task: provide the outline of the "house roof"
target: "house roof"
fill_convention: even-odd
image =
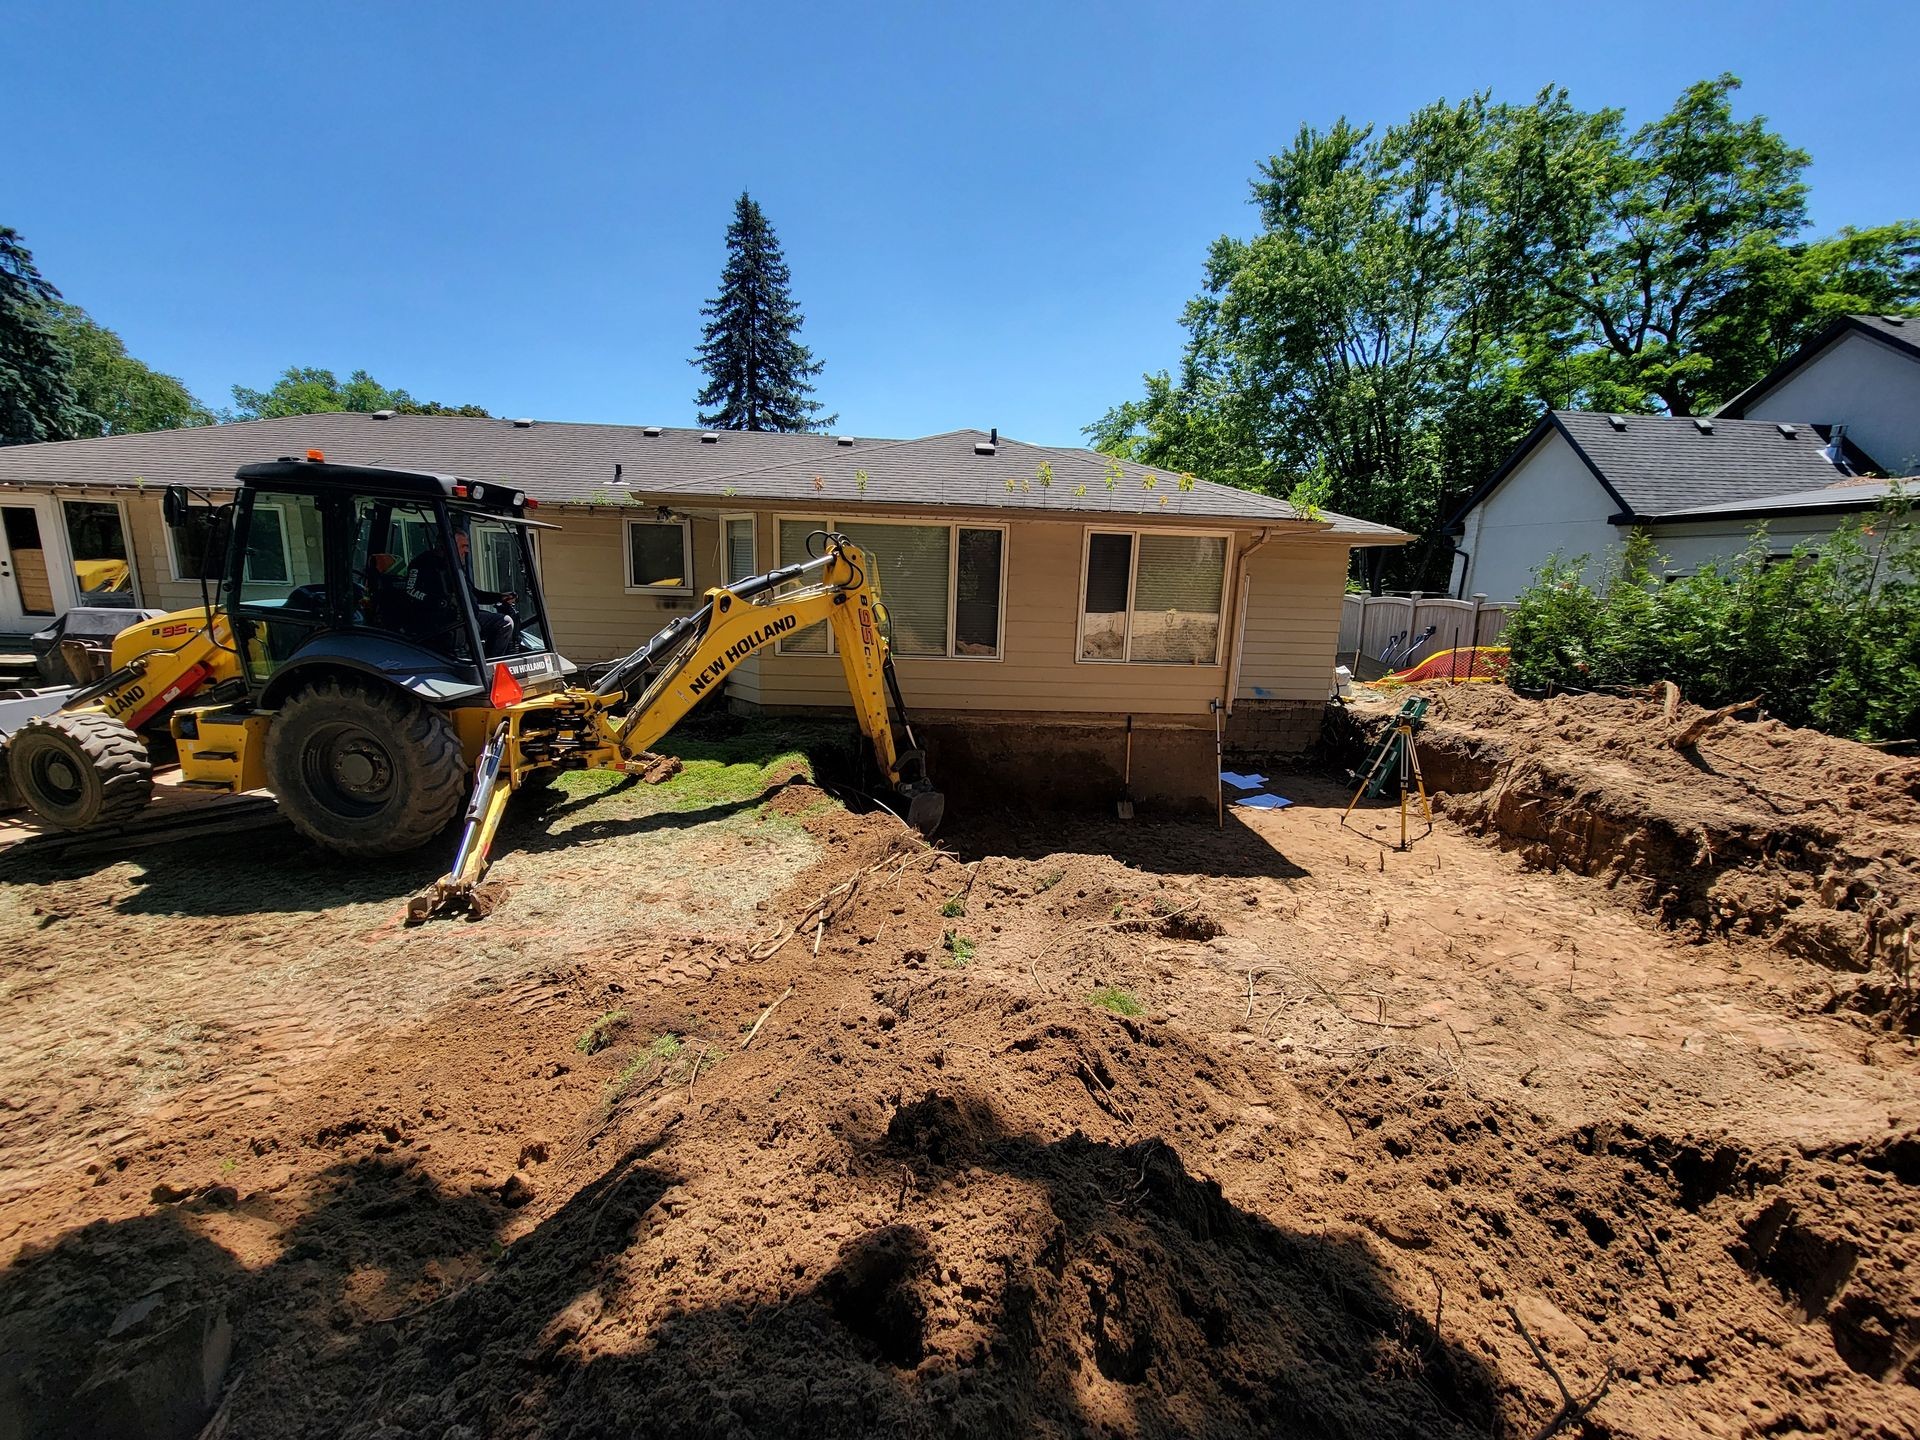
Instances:
[[[1120,515],[1152,523],[1195,519],[1253,524],[1291,523],[1363,544],[1399,544],[1412,537],[1389,527],[1323,512],[1318,521],[1305,521],[1281,499],[1198,479],[1183,486],[1178,473],[1116,461],[1084,449],[1036,446],[970,429],[906,440],[431,416],[331,413],[187,429],[0,448],[0,484],[118,487],[180,483],[214,489],[229,488],[238,465],[320,449],[333,461],[404,466],[511,483],[547,505],[599,505],[629,495],[862,506],[974,508],[1052,515]],[[1052,484],[1040,484],[1043,464],[1051,469]]]
[[[816,509],[853,504],[1021,511],[1089,517],[1114,516],[1172,521],[1194,519],[1299,524],[1373,543],[1398,543],[1410,537],[1389,527],[1323,511],[1317,522],[1305,519],[1284,500],[1074,448],[1039,446],[965,429],[915,439],[838,449],[822,457],[783,461],[719,476],[690,477],[668,486],[669,493],[693,497],[791,503]]]
[[[1463,504],[1451,523],[1457,530],[1467,513],[1486,498],[1551,434],[1561,434],[1620,509],[1618,520],[1651,519],[1734,501],[1748,501],[1826,487],[1845,474],[1826,455],[1827,440],[1821,427],[1761,421],[1550,411],[1490,478]],[[1849,458],[1864,463],[1865,457],[1849,449]]]
[[[1667,522],[1826,513],[1871,509],[1885,501],[1894,491],[1896,485],[1911,487],[1914,481],[1848,479],[1824,487],[1769,496],[1761,499],[1736,499],[1669,513],[1659,518]]]
[[[1751,404],[1806,364],[1845,334],[1855,332],[1866,334],[1920,360],[1920,318],[1876,315],[1849,315],[1836,318],[1787,358],[1758,380],[1743,389],[1721,406],[1715,416],[1740,419]]]

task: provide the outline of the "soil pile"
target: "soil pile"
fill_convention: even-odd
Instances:
[[[78,1434],[76,1396],[131,1392],[154,1378],[142,1335],[231,1331],[231,1365],[209,1437],[294,1437],[1048,1435],[1531,1436],[1562,1412],[1561,1382],[1587,1411],[1560,1434],[1906,1437],[1920,1428],[1920,1110],[1904,1045],[1866,1065],[1857,1024],[1768,1013],[1771,979],[1710,984],[1679,965],[1608,977],[1663,945],[1639,917],[1594,910],[1586,881],[1516,875],[1513,861],[1455,836],[1394,859],[1337,821],[1344,795],[1297,778],[1294,807],[1221,832],[1204,825],[978,826],[931,850],[885,816],[849,816],[795,783],[776,802],[818,842],[818,858],[740,934],[637,927],[609,952],[545,966],[343,1058],[316,1084],[248,1127],[181,1131],[124,1153],[69,1203],[108,1217],[76,1229],[36,1215],[35,1241],[0,1278],[0,1376],[30,1435]],[[1711,1030],[1670,1032],[1658,1006],[1622,1019],[1602,999],[1678,985]],[[1795,1123],[1718,1127],[1722,1083]],[[1522,914],[1555,929],[1528,950]],[[126,1319],[154,1294],[171,1309]]]
[[[1830,1002],[1911,1030],[1920,1025],[1912,984],[1914,929],[1920,918],[1920,762],[1774,721],[1725,718],[1700,727],[1706,712],[1683,702],[1670,719],[1660,702],[1594,694],[1529,701],[1498,685],[1446,689],[1435,698],[1420,741],[1428,786],[1445,794],[1444,811],[1456,821],[1519,851],[1529,864],[1597,876],[1624,888],[1664,922],[1718,935],[1758,938],[1835,971]],[[1362,710],[1377,723],[1381,708]]]

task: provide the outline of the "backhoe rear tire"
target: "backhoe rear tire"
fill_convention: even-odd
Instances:
[[[329,676],[301,690],[282,704],[268,732],[265,758],[269,783],[282,811],[300,832],[324,847],[349,856],[378,856],[416,849],[437,835],[460,810],[469,774],[454,727],[445,715],[396,689]]]
[[[147,807],[152,791],[152,762],[144,741],[123,723],[96,710],[51,714],[26,723],[15,733],[6,749],[10,783],[37,817],[62,829],[79,829],[128,820]]]

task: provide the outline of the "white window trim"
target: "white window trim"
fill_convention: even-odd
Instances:
[[[1106,665],[1132,664],[1169,666],[1193,669],[1221,667],[1223,661],[1227,612],[1226,602],[1235,562],[1234,534],[1230,531],[1180,527],[1139,527],[1095,524],[1083,527],[1082,555],[1076,609],[1075,662],[1081,664]],[[1136,660],[1131,657],[1132,627],[1141,536],[1175,534],[1221,539],[1224,543],[1222,584],[1217,615],[1215,656],[1209,661],[1169,660]],[[1086,588],[1089,576],[1091,537],[1095,534],[1124,534],[1131,537],[1124,649],[1123,657],[1111,659],[1085,656]]]
[[[166,523],[163,517],[161,522],[171,581],[175,583],[200,584],[200,577],[183,575],[180,565],[175,540],[174,527]],[[283,560],[283,572],[289,576],[293,574],[284,505],[255,500],[255,510],[270,509],[279,514],[280,544]],[[207,584],[217,586],[227,578],[222,574],[207,578]]]
[[[128,552],[130,587],[134,608],[144,608],[146,604],[135,536],[124,500],[115,497],[104,502],[82,492],[79,496],[60,496],[57,507],[61,540],[67,556],[66,565],[68,576],[72,584],[76,607],[85,603],[85,597],[79,587],[77,574],[74,569],[76,558],[73,554],[71,530],[67,523],[66,506],[73,503],[112,503],[119,514],[123,540]]]
[[[1010,569],[1010,527],[1004,522],[959,520],[887,513],[850,516],[811,515],[780,512],[771,516],[774,541],[773,566],[780,566],[779,539],[781,522],[812,523],[830,531],[844,523],[890,524],[928,528],[944,526],[949,530],[948,599],[945,655],[894,655],[897,663],[937,663],[954,660],[969,663],[999,663],[1006,658],[1005,630],[1007,589]],[[956,655],[958,529],[996,530],[1001,533],[1000,583],[995,652],[992,656]],[[826,631],[827,646],[822,652],[787,650],[785,640],[776,641],[774,653],[816,659],[838,656],[831,625]]]
[[[1008,575],[1010,570],[1010,531],[1005,523],[974,523],[955,521],[950,525],[950,538],[947,658],[968,663],[999,663],[1005,659],[1005,624]],[[992,655],[961,655],[957,651],[958,532],[962,528],[972,530],[996,530],[1000,535],[999,593],[997,602],[995,649]],[[902,659],[935,657],[906,657]]]
[[[719,561],[717,569],[721,585],[730,586],[739,582],[728,574],[729,549],[728,544],[728,525],[735,521],[746,521],[750,528],[750,545],[755,568],[746,579],[763,573],[757,568],[760,564],[758,545],[758,523],[753,511],[733,511],[719,513]]]
[[[623,519],[622,538],[622,571],[625,593],[632,595],[672,597],[692,596],[695,592],[695,578],[691,523],[684,518],[664,521],[651,517],[627,517]],[[654,585],[637,585],[633,583],[631,530],[638,525],[658,526],[673,525],[680,529],[683,559],[682,566],[685,583],[677,587]]]

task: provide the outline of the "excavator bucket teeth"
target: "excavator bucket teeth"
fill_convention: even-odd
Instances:
[[[483,919],[495,908],[500,897],[498,887],[492,884],[469,885],[443,879],[408,898],[405,921],[408,926],[417,926],[430,920],[463,917],[475,921]]]
[[[936,790],[926,789],[915,794],[910,798],[907,821],[923,835],[930,836],[936,831],[944,816],[944,795]]]

